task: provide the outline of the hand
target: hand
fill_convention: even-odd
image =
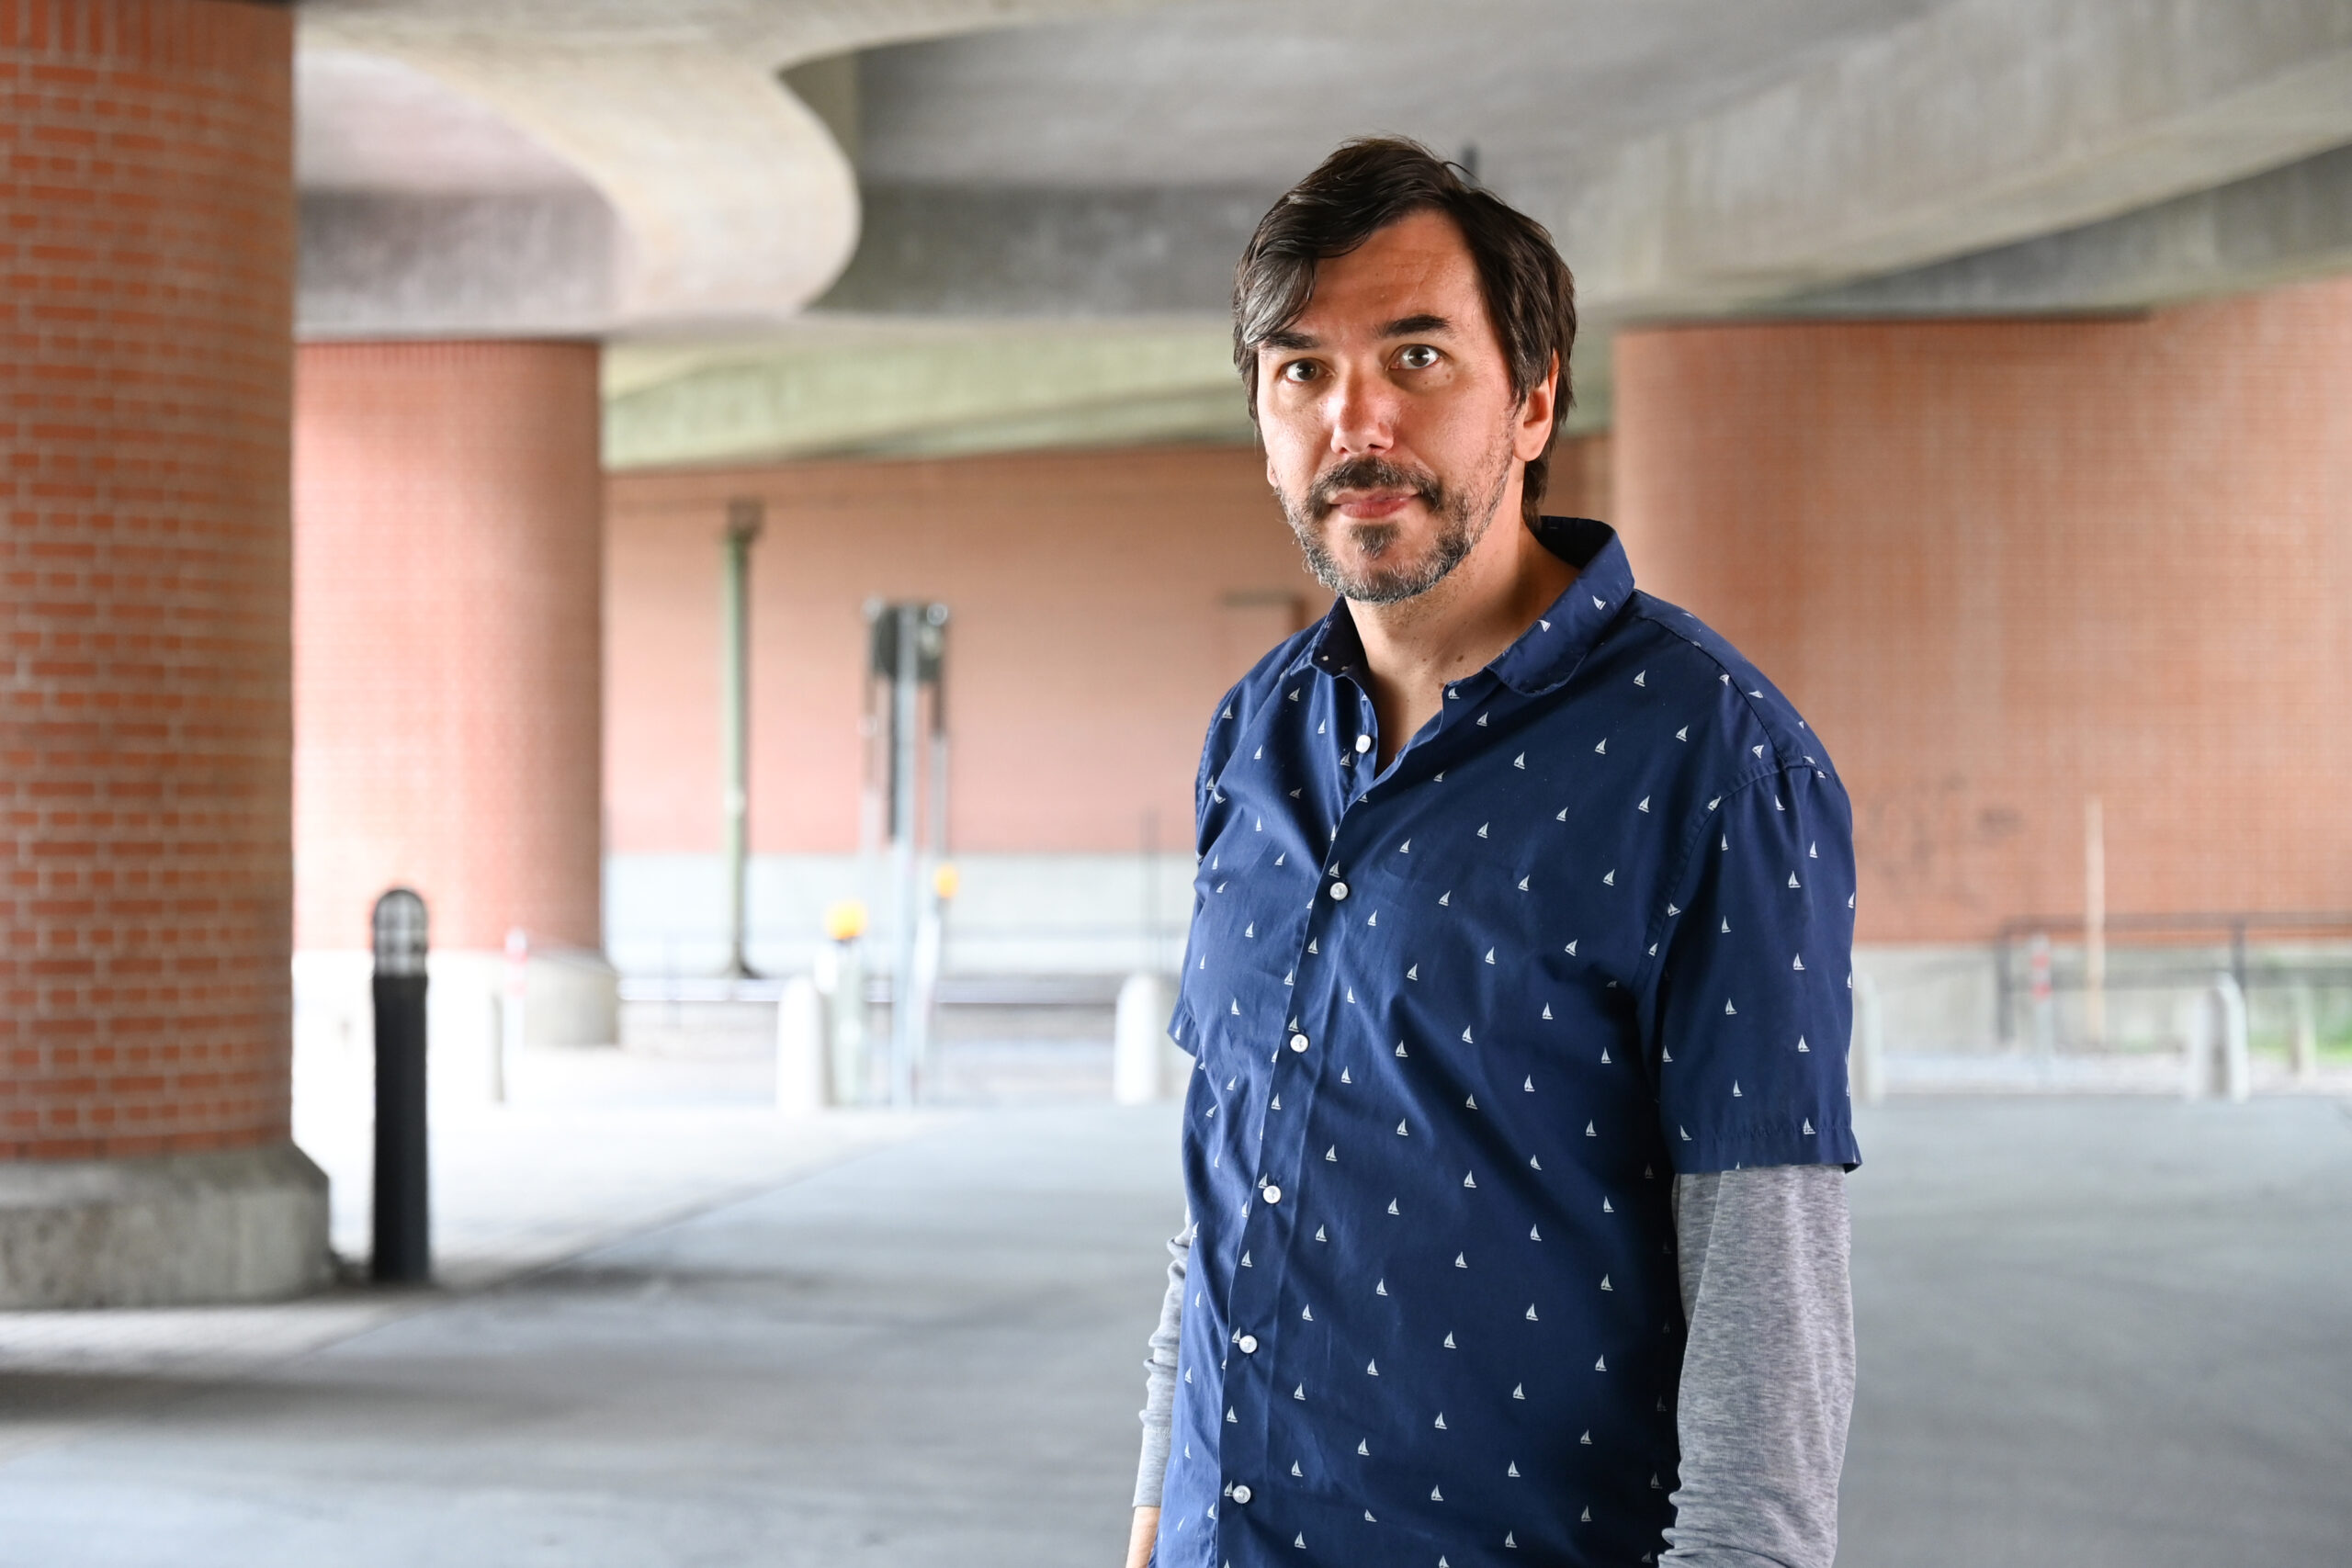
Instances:
[[[1138,1506],[1135,1510],[1125,1568],[1145,1568],[1150,1561],[1155,1545],[1160,1510],[1158,1506]]]

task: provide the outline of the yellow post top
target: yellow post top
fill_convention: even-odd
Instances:
[[[824,927],[829,938],[836,942],[847,942],[859,938],[866,929],[868,916],[866,907],[862,900],[847,899],[835,902],[828,906],[824,914]]]
[[[960,874],[953,863],[943,862],[933,870],[933,884],[935,895],[942,902],[952,900],[956,895],[960,886]]]

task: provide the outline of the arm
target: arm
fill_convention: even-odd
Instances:
[[[1679,1177],[1674,1190],[1681,1292],[1689,1328],[1678,1406],[1681,1457],[1671,1550],[1659,1562],[1685,1568],[1829,1568],[1836,1551],[1838,1492],[1854,1389],[1854,1353],[1849,1271],[1849,1221],[1843,1171],[1835,1166],[1781,1166]]]
[[[1147,1403],[1140,1415],[1143,1437],[1135,1495],[1136,1515],[1127,1560],[1130,1568],[1144,1568],[1153,1549],[1165,1476],[1172,1444],[1172,1418],[1187,1264],[1195,1230],[1188,1213],[1183,1230],[1169,1242],[1168,1284],[1158,1325],[1149,1339],[1147,1361]]]

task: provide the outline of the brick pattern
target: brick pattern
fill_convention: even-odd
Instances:
[[[281,1141],[288,1122],[289,723],[288,442],[294,241],[289,13],[219,0],[0,0],[0,498],[6,498],[0,541],[0,799],[6,812],[0,935],[0,1158],[125,1156]]]
[[[2081,913],[2085,797],[2103,798],[2111,912],[2342,909],[2352,907],[2352,824],[2339,800],[2352,755],[2341,694],[2352,669],[2352,277],[2120,320],[1745,325],[1631,332],[1617,341],[1616,489],[1637,574],[1724,630],[1803,705],[1838,760],[1857,804],[1860,937],[1880,942],[1980,941],[2005,918]]]
[[[435,948],[497,949],[514,925],[540,944],[600,945],[602,490],[597,347],[560,342],[309,344],[299,351],[295,430],[296,927],[303,949],[364,947],[372,902],[390,885],[412,885],[428,900]]]
[[[1211,705],[1252,660],[1329,600],[1305,570],[1251,448],[1169,447],[910,461],[823,462],[729,470],[625,473],[608,481],[607,779],[610,847],[621,852],[716,852],[720,839],[718,729],[720,535],[729,497],[761,496],[767,526],[752,555],[751,833],[757,852],[846,852],[856,848],[863,757],[860,721],[866,598],[936,597],[951,605],[952,844],[964,852],[1137,852],[1149,811],[1162,852],[1188,849],[1193,830],[1191,787]]]

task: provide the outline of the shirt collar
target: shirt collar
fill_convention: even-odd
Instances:
[[[1578,570],[1578,577],[1527,630],[1487,668],[1500,680],[1521,694],[1538,694],[1563,683],[1632,596],[1634,581],[1620,538],[1607,524],[1586,518],[1542,517],[1532,526],[1542,545]],[[1339,598],[1285,674],[1313,668],[1328,675],[1363,676],[1363,650],[1347,600]]]

